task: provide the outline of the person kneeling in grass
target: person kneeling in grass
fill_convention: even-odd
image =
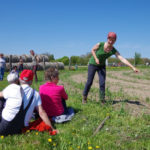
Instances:
[[[73,108],[67,108],[66,105],[66,101],[64,101],[68,99],[68,96],[63,86],[61,85],[57,85],[59,80],[59,73],[57,69],[53,68],[48,68],[45,73],[45,77],[46,83],[42,85],[41,85],[39,90],[42,101],[42,105],[44,109],[50,118],[51,116],[52,118],[52,120],[57,123],[60,123],[65,122],[71,120],[74,115],[74,111]]]

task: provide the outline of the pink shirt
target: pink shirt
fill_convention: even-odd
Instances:
[[[48,82],[40,86],[40,89],[39,89],[42,102],[42,105],[44,109],[49,117],[56,116],[57,116],[61,115],[64,111],[64,109],[62,103],[62,99],[68,100],[68,96],[65,91],[63,86],[59,85],[54,84],[56,83],[50,82]]]

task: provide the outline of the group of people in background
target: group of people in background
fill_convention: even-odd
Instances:
[[[7,77],[9,84],[0,94],[1,99],[0,100],[0,134],[6,135],[11,134],[20,133],[23,127],[30,127],[29,123],[32,117],[35,110],[35,108],[46,127],[47,125],[52,131],[59,132],[53,128],[51,121],[58,123],[65,122],[71,120],[74,115],[74,111],[73,108],[68,108],[66,105],[66,101],[68,97],[63,85],[58,85],[59,78],[59,74],[58,70],[54,68],[50,68],[45,71],[45,78],[46,82],[42,85],[41,85],[39,89],[39,93],[35,90],[31,88],[32,82],[34,76],[36,83],[38,80],[36,71],[39,59],[35,54],[33,50],[31,50],[30,53],[32,57],[32,70],[23,70],[19,77],[16,71],[12,71]],[[92,49],[92,56],[89,61],[88,70],[88,74],[87,81],[84,88],[82,102],[83,104],[87,103],[87,97],[91,87],[96,72],[98,73],[99,79],[99,83],[100,91],[99,89],[100,97],[100,102],[104,104],[105,102],[105,92],[106,70],[106,59],[115,54],[117,58],[126,65],[130,67],[135,73],[140,71],[137,69],[124,58],[120,54],[113,46],[116,41],[117,37],[116,33],[112,32],[109,32],[107,38],[107,42],[101,42],[95,45]],[[0,80],[3,80],[4,67],[5,61],[3,58],[3,55],[0,55],[0,65],[1,73]],[[21,69],[23,69],[23,61],[21,61],[20,64],[22,66]]]
[[[34,74],[35,80],[36,83],[38,81],[37,72],[39,60],[39,58],[34,52],[34,50],[30,50],[30,54],[32,59],[32,70]],[[0,81],[2,81],[4,77],[4,74],[6,66],[6,61],[3,54],[1,52],[0,55]],[[19,73],[20,72],[24,70],[24,63],[22,58],[20,55],[19,61],[17,67],[16,65],[9,69],[12,71],[15,71]]]

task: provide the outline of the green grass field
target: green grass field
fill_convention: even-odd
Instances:
[[[129,96],[120,91],[113,92],[107,88],[106,95],[108,103],[102,106],[99,102],[96,101],[96,97],[98,93],[99,89],[94,87],[90,90],[91,95],[88,99],[88,103],[86,105],[82,105],[81,101],[82,99],[82,92],[84,87],[84,83],[80,83],[73,81],[71,77],[76,74],[84,74],[87,72],[87,68],[83,68],[76,71],[72,70],[72,71],[67,70],[60,71],[60,84],[64,85],[70,99],[67,101],[67,105],[73,107],[76,113],[74,117],[70,122],[62,124],[54,124],[55,128],[56,128],[60,131],[59,135],[51,136],[46,132],[42,133],[34,131],[26,133],[26,134],[10,136],[6,137],[0,136],[0,150],[64,150],[126,150],[150,150],[150,114],[142,113],[138,116],[130,114],[126,106],[127,102],[132,101],[134,97]],[[32,87],[38,90],[40,85],[44,83],[44,76],[42,71],[38,73],[39,81],[37,84],[33,83]],[[107,116],[110,116],[110,119],[106,120],[105,124],[97,134],[93,136],[94,132],[99,125]],[[7,86],[6,75],[5,76],[5,80],[0,83],[0,90]],[[119,71],[128,70],[128,68],[108,68],[108,71],[111,70]],[[120,100],[119,107],[114,107],[113,100],[119,98]],[[149,73],[147,76],[141,77],[140,80],[145,79],[149,79]],[[142,68],[142,70],[147,70],[150,68]],[[138,99],[136,96],[136,102]]]

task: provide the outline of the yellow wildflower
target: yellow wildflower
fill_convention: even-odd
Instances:
[[[1,136],[1,139],[5,138],[3,137],[5,136]]]
[[[101,147],[100,146],[96,146],[97,149]]]
[[[56,143],[53,143],[53,146],[56,146]]]
[[[36,132],[36,135],[38,135],[38,132]]]
[[[87,148],[90,150],[93,148],[90,146]]]
[[[50,138],[49,137],[48,142],[52,142],[52,139]]]
[[[80,146],[78,146],[78,149],[80,149]]]

